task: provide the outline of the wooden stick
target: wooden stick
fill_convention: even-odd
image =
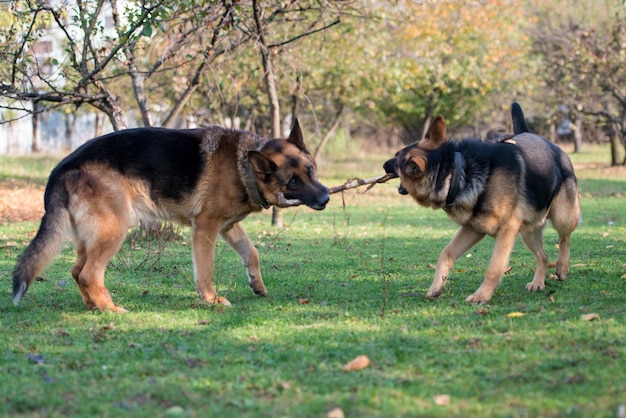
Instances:
[[[377,184],[386,182],[391,179],[397,178],[397,176],[390,174],[383,175],[366,179],[355,178],[346,180],[346,182],[340,185],[329,188],[329,194],[334,194],[362,186],[369,185],[365,192],[368,191]],[[288,207],[302,205],[301,201],[297,199],[286,199],[283,193],[278,193],[278,207]]]

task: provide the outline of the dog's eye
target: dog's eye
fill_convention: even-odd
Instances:
[[[311,179],[314,175],[314,168],[311,166],[307,168],[307,174]]]
[[[300,179],[295,173],[289,180],[287,186],[287,187],[291,189],[295,189],[299,184],[300,183]]]

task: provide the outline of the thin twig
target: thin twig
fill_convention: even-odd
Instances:
[[[397,178],[397,176],[390,174],[383,175],[366,179],[355,178],[346,180],[343,184],[329,188],[329,194],[334,194],[362,186],[367,185],[366,193],[377,184],[386,182],[391,179]],[[298,206],[302,204],[301,200],[295,199],[286,199],[284,195],[279,193],[278,198],[278,206],[283,207]]]

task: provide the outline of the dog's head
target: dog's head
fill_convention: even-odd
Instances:
[[[316,173],[316,163],[306,148],[297,119],[287,139],[274,139],[269,141],[258,151],[249,151],[248,156],[249,161],[255,173],[258,188],[262,196],[272,205],[280,206],[278,195],[282,194],[287,199],[296,199],[315,210],[323,210],[330,199],[328,188],[318,181]]]
[[[422,141],[410,145],[397,152],[395,156],[384,163],[383,168],[387,174],[393,174],[399,177],[401,182],[398,188],[399,193],[404,195],[409,194],[421,205],[426,206],[431,206],[431,197],[433,191],[428,169],[429,163],[429,152],[437,148],[447,141],[447,131],[445,121],[442,116],[438,116],[431,124],[425,137]]]

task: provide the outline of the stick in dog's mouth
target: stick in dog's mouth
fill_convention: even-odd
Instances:
[[[335,194],[347,190],[366,185],[369,185],[365,192],[369,191],[374,185],[385,182],[398,177],[392,173],[383,175],[366,179],[355,178],[346,180],[345,184],[329,188],[329,194]],[[277,199],[279,207],[289,207],[298,206],[304,203],[297,199],[287,199],[283,193],[278,193]]]

